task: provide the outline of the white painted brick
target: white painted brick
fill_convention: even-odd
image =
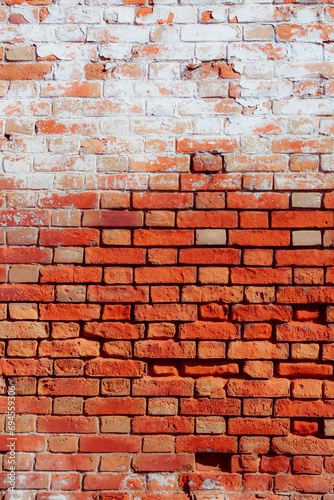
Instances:
[[[109,23],[125,24],[129,23],[133,23],[135,19],[135,6],[112,6],[114,7],[109,7],[105,9],[104,19]]]
[[[99,129],[102,135],[106,136],[111,135],[127,135],[129,130],[129,121],[127,118],[119,117],[116,118],[112,117],[104,118],[100,119],[99,124]]]
[[[269,134],[286,133],[288,125],[288,120],[283,118],[254,116],[244,116],[246,115],[238,117],[231,117],[227,120],[225,128],[225,133],[230,134],[236,135],[255,134],[255,133],[262,134]]]
[[[87,41],[90,42],[127,42],[144,43],[149,41],[149,28],[145,26],[123,26],[118,25],[114,26],[107,26],[102,28],[94,27],[88,27],[87,32]]]
[[[132,49],[131,44],[119,43],[114,43],[112,44],[103,44],[99,45],[98,51],[100,56],[106,59],[127,59],[131,57]]]
[[[208,61],[222,59],[226,58],[227,49],[227,45],[223,43],[212,43],[208,42],[206,43],[197,43],[195,47],[195,52],[196,58],[202,61]]]
[[[189,25],[181,27],[181,40],[188,41],[198,42],[213,41],[231,41],[241,39],[241,33],[240,28],[226,24],[224,25],[210,25],[210,28],[206,25]]]
[[[162,79],[163,80],[180,79],[180,64],[176,62],[159,62],[155,63],[151,63],[149,70],[149,78],[152,80],[158,79],[158,80]]]
[[[96,47],[88,45],[82,44],[62,44],[57,43],[53,44],[41,44],[37,45],[37,55],[42,58],[47,58],[53,56],[61,60],[67,60],[71,61],[82,60],[91,60],[97,58],[97,52]]]
[[[219,23],[226,22],[227,20],[227,9],[228,8],[219,6],[219,7],[213,6],[215,7],[210,8],[209,10],[211,18],[210,24],[213,23]],[[203,13],[207,12],[209,8],[205,7],[200,7],[198,12],[199,14],[199,20],[203,19],[202,18]]]
[[[23,157],[9,156],[5,156],[3,160],[3,169],[5,173],[12,173],[16,174],[20,173],[29,172],[31,169],[32,162],[32,158],[27,156]]]
[[[125,81],[123,80],[119,81],[113,80],[109,80],[104,83],[104,96],[107,97],[117,97],[121,94],[124,98],[125,97],[133,96],[134,90],[133,92],[133,87],[134,85],[132,81]]]
[[[273,101],[273,113],[281,115],[300,115],[304,114],[309,115],[328,115],[334,113],[334,100],[329,98],[315,99],[304,99],[292,98],[292,99],[281,101]]]
[[[192,7],[182,6],[174,6],[170,7],[154,7],[152,13],[144,16],[137,16],[136,20],[137,24],[161,24],[164,22],[170,22],[167,20],[172,19],[173,24],[181,24],[196,23],[197,19],[197,14],[196,10]]]

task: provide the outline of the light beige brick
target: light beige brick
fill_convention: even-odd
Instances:
[[[321,237],[321,231],[315,231],[302,230],[298,231],[292,231],[292,244],[295,246],[310,246],[321,245],[322,242]]]
[[[201,230],[196,230],[196,244],[199,245],[225,245],[226,243],[226,230],[222,229],[205,229]]]
[[[292,207],[297,208],[320,208],[321,206],[321,200],[322,196],[321,193],[311,193],[313,192],[305,193],[297,193],[297,192],[292,194]]]
[[[35,47],[31,46],[24,46],[18,45],[16,46],[12,46],[7,48],[6,51],[6,59],[9,61],[30,61],[35,59]]]
[[[55,249],[54,258],[54,263],[82,263],[83,261],[84,249],[82,248],[69,247],[66,247],[62,248],[57,248]]]
[[[9,282],[20,283],[34,283],[38,282],[39,273],[39,269],[37,265],[13,265],[9,271]]]
[[[225,421],[223,417],[216,416],[208,417],[196,417],[196,432],[200,434],[223,434],[226,430],[226,425]]]

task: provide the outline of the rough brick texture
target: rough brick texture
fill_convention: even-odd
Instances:
[[[1,430],[0,499],[12,500],[334,500],[334,252],[333,210],[334,206],[334,3],[324,0],[0,0],[0,392]],[[16,493],[6,492],[10,466],[7,388],[16,385]]]

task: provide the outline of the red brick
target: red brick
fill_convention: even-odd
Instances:
[[[334,413],[334,402],[326,400],[327,401],[316,400],[318,401],[304,401],[294,400],[290,401],[286,399],[276,400],[275,407],[275,416],[286,417],[318,418],[323,417],[333,417]]]
[[[278,325],[276,332],[277,340],[282,341],[304,342],[305,341],[323,341],[327,342],[333,340],[334,332],[331,325],[321,325],[314,323],[295,322],[291,322],[286,324]]]
[[[289,209],[289,193],[259,193],[235,192],[231,192],[227,194],[227,204],[228,208],[241,209],[263,209],[267,210],[274,209]]]
[[[32,435],[28,436],[22,435],[15,435],[16,440],[15,445],[15,451],[20,452],[41,452],[45,451],[46,445],[46,436],[36,436]],[[8,450],[8,436],[0,436],[0,450],[4,452]]]
[[[145,283],[153,284],[154,283],[196,283],[196,267],[164,267],[160,266],[158,274],[155,268],[149,267],[143,267],[135,269],[135,282],[140,284]]]
[[[201,320],[215,320],[213,319],[220,320],[227,320],[228,318],[228,306],[226,305],[222,305],[214,303],[209,304],[201,305],[200,304],[199,311],[200,309],[200,313],[199,315]]]
[[[297,474],[322,474],[322,457],[293,457],[293,472]]]
[[[174,378],[176,377],[166,378],[161,377],[158,379],[151,377],[145,377],[145,378],[134,380],[132,386],[132,394],[135,396],[192,396],[194,391],[194,384],[193,380],[186,378]]]
[[[0,65],[0,80],[43,80],[46,75],[52,71],[51,65],[47,64],[13,64]]]
[[[237,212],[233,211],[224,211],[217,210],[213,211],[179,211],[177,215],[177,226],[181,228],[201,228],[205,227],[214,228],[233,228],[238,226],[238,221]]]
[[[82,396],[93,396],[99,394],[99,380],[89,380],[82,378],[75,378],[69,379],[65,378],[57,379],[48,378],[46,379],[40,379],[38,386],[38,393],[42,395],[51,396],[67,395]]]
[[[74,268],[65,266],[46,266],[40,268],[40,279],[41,283],[69,283],[73,282],[74,276]]]
[[[182,339],[209,339],[207,340],[220,339],[227,340],[240,338],[240,332],[238,326],[228,322],[212,322],[196,321],[192,323],[180,325],[179,330],[179,338]]]
[[[271,221],[272,227],[289,228],[306,228],[310,227],[319,228],[329,228],[333,226],[333,213],[329,212],[315,211],[289,211],[285,212],[279,211],[281,212],[272,212],[271,217]]]
[[[194,234],[192,230],[148,230],[142,229],[144,230],[134,230],[133,243],[136,246],[185,246],[194,244]]]
[[[189,302],[207,302],[220,301],[230,303],[241,302],[243,297],[243,287],[239,286],[227,286],[209,285],[204,286],[187,286],[183,287],[182,294],[182,301]]]
[[[194,432],[194,419],[190,417],[174,416],[160,416],[156,417],[152,416],[142,416],[138,417],[134,417],[132,427],[133,432],[137,434],[185,434],[189,434]]]
[[[62,209],[67,209],[65,208],[73,209],[77,208],[82,209],[89,209],[98,208],[98,203],[99,197],[98,193],[92,193],[85,192],[81,193],[68,193],[64,194],[52,193],[41,193],[39,196],[39,206],[43,208]]]
[[[290,423],[289,419],[283,419],[275,418],[277,419],[265,418],[243,418],[230,418],[228,424],[228,433],[230,434],[245,435],[249,434],[254,435],[288,435],[290,428]]]
[[[241,185],[242,175],[237,173],[233,174],[218,174],[220,173],[210,176],[203,174],[181,174],[180,178],[181,182],[181,191],[216,191],[233,190],[240,189]]]
[[[330,303],[334,302],[333,296],[334,298],[333,290],[334,292],[334,287],[324,286],[318,287],[279,287],[276,295],[278,303]]]
[[[176,438],[176,452],[185,453],[205,453],[209,452],[232,453],[237,453],[237,438],[233,436],[180,436]]]
[[[161,209],[165,210],[170,209],[174,209],[191,208],[193,205],[193,195],[190,193],[141,193],[133,193],[132,203],[134,208],[145,209]]]
[[[109,286],[105,285],[101,286],[96,285],[92,285],[88,287],[87,293],[88,301],[101,303],[106,302],[118,302],[122,303],[127,302],[132,302],[136,303],[141,302],[148,302],[149,298],[149,292],[148,287],[142,286],[121,286],[123,285],[115,286]]]
[[[239,373],[239,366],[235,363],[230,363],[215,361],[207,360],[209,361],[189,361],[182,364],[181,371],[182,375],[194,377],[201,376],[226,376]]]
[[[306,436],[304,435],[312,435],[317,433],[319,427],[317,422],[301,421],[295,420],[297,421],[293,421],[292,425],[292,429],[294,434]]]
[[[79,443],[79,452],[94,452],[92,453],[100,452],[106,453],[107,452],[112,452],[117,453],[121,452],[132,453],[136,453],[140,451],[141,440],[140,437],[132,436],[81,436]]]
[[[99,242],[99,231],[92,229],[41,229],[40,231],[39,244],[45,246],[96,246]]]
[[[334,487],[334,478],[330,477],[322,476],[312,476],[302,475],[298,476],[288,475],[280,475],[276,477],[275,484],[275,491],[279,492],[283,492],[316,493],[326,493],[329,491],[333,491]]]
[[[240,415],[241,411],[241,407],[240,400],[236,399],[208,399],[204,398],[198,399],[185,399],[180,400],[180,414],[183,415]]]
[[[58,434],[69,433],[77,434],[88,433],[92,433],[97,432],[97,422],[94,417],[80,416],[48,416],[46,417],[38,417],[37,422],[37,431],[43,433],[54,433]]]
[[[251,249],[245,249],[243,253],[244,253],[244,264],[248,266],[271,266],[273,262],[273,250]]]
[[[137,341],[134,347],[134,353],[135,357],[142,358],[152,358],[156,359],[163,358],[175,358],[179,359],[194,358],[196,357],[196,342],[176,342],[172,340],[145,340],[143,341]]]
[[[245,474],[243,478],[243,488],[247,491],[271,491],[273,488],[273,480],[272,476],[268,475],[261,473],[263,474]]]
[[[99,342],[89,341],[85,339],[74,339],[72,340],[64,340],[46,341],[42,341],[39,345],[39,356],[62,357],[82,357],[99,356]]]
[[[281,456],[273,457],[262,456],[261,459],[261,470],[265,472],[274,473],[286,473],[290,471],[290,458],[285,456]]]
[[[34,415],[43,414],[51,414],[51,398],[30,396],[23,396],[19,397],[17,396],[15,400],[16,406],[15,406],[17,414],[36,414]],[[8,396],[0,396],[0,411],[4,414],[8,409]]]
[[[282,397],[290,395],[290,381],[286,379],[273,379],[267,380],[249,380],[229,379],[227,387],[227,395],[233,397],[246,397],[251,394],[254,397]]]
[[[331,365],[311,363],[279,363],[277,367],[277,371],[279,375],[287,377],[327,377],[333,375],[333,366]]]
[[[239,213],[240,219],[240,227],[243,228],[268,228],[269,226],[268,214],[265,212],[247,211],[249,212],[241,212]]]
[[[192,454],[152,454],[146,453],[144,454],[137,454],[133,459],[133,467],[136,472],[167,472],[190,471],[194,470],[194,458]],[[142,500],[152,500],[145,495]]]
[[[204,156],[196,156],[193,158],[192,167],[193,165],[193,170],[197,172],[217,172],[221,170],[222,170],[222,157],[220,156],[206,155],[207,156],[202,155]]]
[[[85,252],[85,262],[89,264],[145,264],[146,260],[146,249],[122,248],[87,248]],[[1,252],[0,254],[0,263],[1,261]]]
[[[11,376],[47,376],[52,374],[52,361],[44,359],[29,359],[13,358],[11,359],[2,359],[0,362],[0,369],[4,375]]]
[[[100,323],[91,322],[84,325],[84,335],[88,337],[101,337],[101,338],[125,340],[142,338],[144,335],[144,325],[140,324],[135,324],[120,322],[108,322],[104,321],[106,322]]]
[[[91,471],[96,470],[98,463],[98,457],[93,455],[88,455],[78,454],[74,455],[64,454],[38,454],[36,457],[36,462],[35,466],[36,470],[48,470],[53,471],[57,470],[59,471],[64,470],[75,471],[73,470],[84,471]]]
[[[329,266],[333,264],[332,252],[328,250],[279,250],[275,252],[276,262],[277,266],[283,266],[296,265],[297,262],[299,266]]]
[[[15,488],[19,490],[40,490],[44,490],[48,488],[49,482],[49,476],[46,474],[40,474],[36,472],[25,472],[21,473],[17,472],[15,476],[16,481]],[[7,476],[8,472],[2,472],[0,475],[0,486],[2,490],[7,489],[8,485]]]
[[[157,304],[153,305],[135,305],[135,319],[138,321],[194,321],[197,319],[197,306],[188,304]]]
[[[124,377],[141,377],[144,372],[145,365],[142,361],[122,360],[116,360],[110,359],[96,358],[89,361],[86,366],[86,374],[90,376],[101,376]]]
[[[244,327],[244,338],[247,339],[267,339],[271,337],[272,333],[272,328],[270,324],[266,323],[251,323],[249,324],[245,324]]]
[[[274,247],[281,246],[290,246],[290,232],[282,230],[265,230],[256,229],[252,230],[229,230],[229,245],[250,246],[260,247],[265,246],[270,246]]]
[[[186,264],[207,264],[211,265],[216,264],[223,264],[227,265],[240,264],[241,254],[240,250],[234,249],[181,249],[180,252],[179,262]]]
[[[139,477],[136,478],[130,475],[128,476],[124,474],[102,474],[98,473],[96,474],[87,474],[84,479],[83,488],[89,490],[95,490],[118,489],[126,488],[129,490],[136,489],[134,490],[143,489],[143,480]],[[107,500],[108,496],[105,497]],[[111,495],[111,499],[113,498]]]
[[[85,405],[85,413],[89,415],[140,415],[144,414],[145,410],[145,398],[129,398],[131,397],[122,398],[114,397],[102,398],[96,397],[98,398],[91,398],[86,400]],[[104,376],[105,374],[101,375]]]
[[[101,211],[96,210],[92,211],[85,211],[83,217],[82,226],[123,227],[137,227],[143,225],[143,212],[136,211],[113,211],[109,210]]]
[[[236,359],[287,359],[289,355],[289,348],[288,344],[278,343],[274,344],[270,342],[266,341],[237,341],[235,342],[230,342],[227,355],[229,358]]]
[[[54,300],[54,294],[53,287],[48,285],[42,285],[22,284],[18,285],[14,284],[2,284],[0,287],[0,301],[4,301],[9,302],[13,301],[16,302],[46,302]]]
[[[100,317],[100,305],[78,304],[48,304],[46,305],[40,305],[40,320],[58,320],[61,318],[66,321],[73,321],[80,320],[87,321],[97,319]]]
[[[180,478],[181,486],[184,482],[189,485],[190,491],[199,491],[208,489],[207,485],[211,485],[213,484],[216,491],[214,494],[217,498],[217,499],[222,500],[218,496],[220,491],[224,492],[227,491],[232,492],[241,490],[241,477],[239,474],[221,473],[214,472],[210,471],[210,472],[195,473],[184,476]],[[229,493],[228,495],[230,496],[233,494]],[[213,499],[209,497],[210,500],[214,500]]]
[[[292,273],[291,269],[287,268],[266,268],[246,267],[244,268],[232,268],[230,274],[231,278],[231,282],[235,284],[280,284],[278,283],[287,284],[292,284]]]
[[[289,306],[279,306],[270,304],[268,305],[236,305],[232,306],[232,319],[238,321],[268,321],[272,320],[285,321],[290,321],[292,313],[292,308]]]
[[[102,319],[105,320],[126,320],[130,319],[131,310],[131,306],[129,305],[122,305],[116,304],[118,305],[106,305],[104,306]]]

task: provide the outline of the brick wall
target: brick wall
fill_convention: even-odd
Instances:
[[[0,474],[2,500],[334,500],[334,255],[333,251],[334,165],[333,144],[334,118],[334,5],[327,1],[251,0],[149,0],[2,0],[0,7],[0,126],[1,130],[0,215],[0,391],[2,468]],[[10,421],[6,420],[8,387],[16,386],[16,494],[8,491]]]

